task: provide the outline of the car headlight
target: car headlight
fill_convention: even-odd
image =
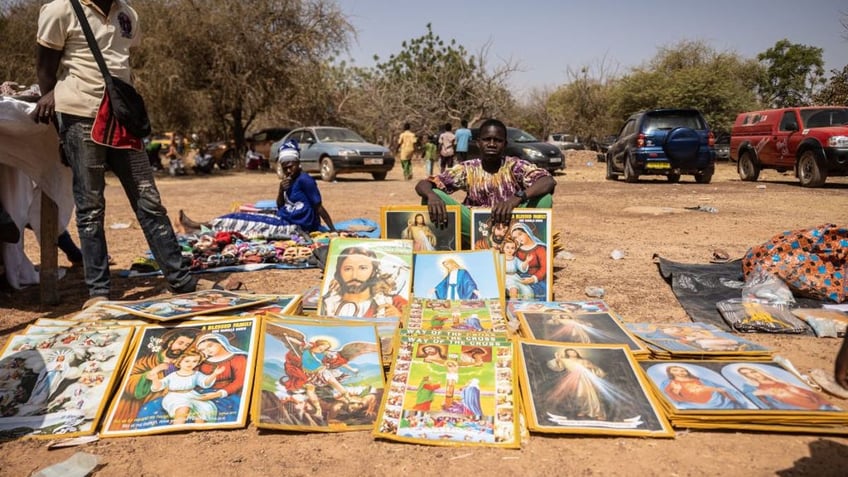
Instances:
[[[350,149],[340,148],[338,151],[338,155],[347,157],[348,156],[352,156],[357,155],[357,151]]]
[[[848,147],[848,136],[833,136],[828,139],[828,146],[833,147],[840,147],[838,148]]]
[[[526,148],[522,148],[522,151],[524,155],[531,159],[540,159],[544,158],[544,154],[535,149],[524,147]]]

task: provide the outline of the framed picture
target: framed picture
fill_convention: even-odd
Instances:
[[[313,321],[300,321],[296,318],[269,318],[264,321],[259,356],[257,390],[254,394],[253,421],[260,428],[308,431],[347,431],[372,429],[376,418],[376,412],[383,395],[384,381],[381,353],[375,325],[370,323],[331,320]]]
[[[475,300],[502,299],[502,288],[501,275],[497,273],[498,269],[495,254],[490,250],[479,250],[475,251],[441,252],[415,254],[414,261],[413,295],[418,298],[433,298],[441,300]]]
[[[531,430],[554,433],[602,434],[635,436],[672,437],[674,432],[650,390],[650,386],[638,368],[636,361],[626,348],[618,346],[594,346],[528,342],[520,342],[521,365],[519,369],[528,425]]]
[[[413,240],[413,252],[460,250],[460,207],[455,205],[447,205],[448,222],[446,226],[438,226],[430,222],[427,206],[385,206],[381,208],[381,238]]]
[[[257,295],[243,294],[222,290],[203,290],[160,298],[136,301],[116,302],[109,302],[104,304],[105,307],[112,308],[130,314],[161,322],[179,320],[198,315],[219,314],[230,311],[254,306],[276,300],[276,295]]]
[[[491,222],[491,209],[472,209],[471,240],[473,250],[492,249],[502,253],[504,262],[503,273],[507,300],[551,301],[553,297],[553,239],[550,209],[515,209],[510,224],[499,224]]]
[[[255,317],[196,322],[172,326],[147,326],[140,330],[120,387],[116,393],[100,434],[104,437],[127,436],[193,430],[236,428],[244,427],[246,423],[256,358],[256,345],[259,319]]]
[[[406,311],[410,298],[412,276],[413,248],[413,240],[395,239],[334,238],[330,241],[327,256],[317,314],[324,316],[340,318],[378,318],[391,317],[400,319]]]
[[[583,313],[567,311],[555,312],[525,312],[518,312],[521,332],[523,336],[536,340],[564,343],[581,344],[623,345],[629,348],[630,352],[636,355],[646,355],[650,352],[641,342],[633,336],[618,317],[609,312]]]

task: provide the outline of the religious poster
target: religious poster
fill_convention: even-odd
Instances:
[[[351,317],[368,318],[401,318],[407,309],[410,297],[412,276],[413,244],[412,240],[392,239],[333,238],[330,242],[327,256],[317,314],[330,317],[345,318]]]
[[[514,350],[512,341],[499,333],[475,333],[401,329],[398,334],[398,348],[387,385],[388,389],[382,401],[374,435],[387,439],[435,445],[475,445],[519,448],[520,442],[518,423],[517,386],[512,367]]]
[[[507,327],[503,314],[500,300],[442,300],[431,298],[425,298],[413,297],[409,312],[404,322],[404,326],[409,329],[456,331],[486,331],[507,332]]]
[[[408,239],[413,241],[413,252],[443,251],[460,250],[460,207],[456,205],[446,206],[448,220],[445,225],[434,224],[429,220],[428,206],[381,206],[381,237],[392,239]]]
[[[629,436],[670,437],[673,432],[659,405],[654,399],[633,357],[627,348],[619,346],[570,345],[522,341],[519,345],[522,364],[519,368],[528,425],[531,431],[558,433],[605,434]]]
[[[346,431],[372,429],[376,416],[376,412],[383,395],[384,381],[382,361],[375,325],[363,322],[325,320],[321,323],[300,321],[295,318],[277,319],[271,318],[264,321],[259,357],[257,390],[254,394],[253,421],[260,428],[308,431]]]
[[[518,320],[517,312],[605,312],[611,310],[603,300],[579,301],[535,301],[513,300],[506,303],[506,315],[511,320]]]
[[[740,357],[744,356],[757,357],[768,357],[772,356],[772,350],[735,334],[729,333],[711,324],[695,322],[697,323],[627,323],[626,327],[640,339],[661,349],[667,356],[680,358],[688,356],[694,358],[706,356],[713,358],[724,356]]]
[[[110,302],[104,306],[126,313],[162,322],[180,320],[197,315],[220,314],[234,310],[250,307],[275,300],[275,296],[246,294],[212,289],[151,299],[132,301]]]
[[[258,336],[258,319],[253,317],[194,322],[170,326],[148,326],[141,329],[121,384],[114,398],[101,432],[102,437],[126,436],[192,430],[236,428],[245,426],[256,356],[256,343]]]
[[[550,301],[553,297],[553,236],[550,209],[514,209],[512,219],[509,224],[493,223],[490,209],[472,209],[471,238],[472,250],[491,249],[496,250],[502,254],[504,262],[503,274],[506,300]]]
[[[302,311],[301,304],[301,295],[295,294],[282,295],[274,294],[252,294],[252,296],[258,299],[270,298],[270,301],[239,310],[238,316],[256,316],[279,315],[291,315],[298,314]]]
[[[47,437],[87,435],[94,434],[115,384],[119,379],[122,360],[132,341],[133,327],[103,327],[91,322],[83,323],[78,322],[62,330],[34,333],[38,328],[33,328],[22,334],[8,336],[0,360],[0,438],[13,438],[23,436]]]
[[[522,335],[530,339],[564,343],[581,344],[620,344],[628,347],[632,353],[639,355],[649,354],[647,348],[627,330],[622,322],[610,312],[584,313],[567,311],[555,312],[525,312],[518,313]]]
[[[495,256],[491,250],[471,251],[445,252],[416,254],[414,258],[413,296],[420,298],[433,298],[441,300],[474,300],[503,299],[501,276],[497,272]]]

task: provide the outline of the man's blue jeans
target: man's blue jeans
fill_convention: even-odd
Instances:
[[[110,275],[104,223],[105,211],[105,171],[107,165],[120,181],[147,241],[149,247],[172,290],[176,292],[189,292],[194,290],[196,282],[182,262],[182,254],[173,229],[156,187],[150,163],[144,151],[114,149],[94,143],[90,136],[93,119],[59,114],[59,127],[65,153],[73,173],[73,192],[76,209],[76,220],[83,254],[84,274],[90,296],[110,296]]]

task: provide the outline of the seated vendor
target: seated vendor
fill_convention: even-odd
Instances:
[[[469,207],[487,207],[492,209],[492,219],[494,223],[509,224],[514,208],[551,208],[556,181],[549,172],[519,158],[505,155],[507,140],[506,126],[498,119],[488,119],[481,124],[477,140],[481,157],[468,160],[448,169],[441,173],[418,182],[415,189],[428,209],[431,221],[435,224],[445,224],[447,220],[446,204],[455,205],[460,204],[449,195],[458,190],[466,191],[466,196],[461,205],[461,227],[464,249],[470,242],[471,213]]]
[[[246,213],[240,212],[228,214],[214,219],[208,223],[198,223],[188,218],[181,209],[179,217],[179,224],[185,232],[199,231],[203,225],[215,231],[239,232],[246,236],[261,236],[267,238],[286,238],[300,231],[308,233],[321,230],[322,219],[330,232],[336,232],[331,217],[323,205],[321,196],[315,180],[300,168],[300,150],[296,141],[288,140],[280,147],[278,157],[283,173],[278,190],[276,215],[257,213]]]

